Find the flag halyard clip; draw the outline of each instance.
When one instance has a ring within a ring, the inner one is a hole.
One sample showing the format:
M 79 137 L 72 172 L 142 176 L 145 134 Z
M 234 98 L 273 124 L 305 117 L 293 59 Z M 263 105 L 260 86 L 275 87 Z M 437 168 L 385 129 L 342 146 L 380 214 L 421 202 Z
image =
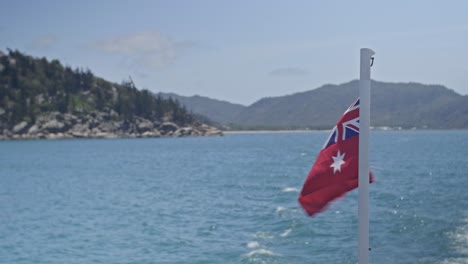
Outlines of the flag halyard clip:
M 374 57 L 371 57 L 371 60 L 370 67 L 372 67 L 374 63 Z

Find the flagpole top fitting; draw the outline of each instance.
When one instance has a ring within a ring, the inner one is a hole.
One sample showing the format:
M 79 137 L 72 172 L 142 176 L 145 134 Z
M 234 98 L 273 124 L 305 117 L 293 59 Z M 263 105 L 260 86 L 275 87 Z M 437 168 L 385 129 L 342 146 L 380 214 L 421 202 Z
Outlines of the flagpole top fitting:
M 370 71 L 371 67 L 373 64 L 373 58 L 375 54 L 376 53 L 372 50 L 368 48 L 361 48 L 360 51 L 360 80 L 370 80 Z

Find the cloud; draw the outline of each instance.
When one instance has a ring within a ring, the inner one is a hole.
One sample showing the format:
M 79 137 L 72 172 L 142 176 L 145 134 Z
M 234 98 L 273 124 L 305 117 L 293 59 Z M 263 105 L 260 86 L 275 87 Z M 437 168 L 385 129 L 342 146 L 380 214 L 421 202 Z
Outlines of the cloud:
M 96 43 L 95 47 L 100 50 L 110 54 L 115 54 L 124 56 L 124 58 L 128 59 L 129 64 L 143 66 L 151 70 L 156 70 L 164 68 L 172 64 L 176 61 L 183 51 L 194 46 L 194 43 L 187 41 L 175 41 L 169 37 L 157 32 L 145 32 L 101 41 Z
M 55 36 L 51 35 L 46 35 L 48 36 L 43 36 L 35 39 L 31 44 L 32 47 L 36 49 L 48 49 L 52 47 L 53 45 L 57 43 L 57 39 Z
M 269 71 L 269 75 L 274 76 L 297 76 L 304 75 L 308 74 L 308 71 L 302 68 L 292 67 L 282 67 L 284 68 L 279 68 L 275 69 L 270 72 Z

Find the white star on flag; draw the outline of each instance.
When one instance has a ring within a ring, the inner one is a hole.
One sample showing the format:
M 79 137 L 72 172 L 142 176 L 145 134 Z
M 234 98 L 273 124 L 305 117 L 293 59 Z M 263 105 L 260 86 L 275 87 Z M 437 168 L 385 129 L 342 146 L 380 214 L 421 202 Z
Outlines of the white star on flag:
M 341 166 L 346 163 L 345 162 L 343 159 L 344 159 L 345 153 L 341 154 L 339 150 L 336 156 L 332 156 L 333 160 L 333 163 L 329 166 L 333 168 L 334 175 L 337 171 L 341 172 Z

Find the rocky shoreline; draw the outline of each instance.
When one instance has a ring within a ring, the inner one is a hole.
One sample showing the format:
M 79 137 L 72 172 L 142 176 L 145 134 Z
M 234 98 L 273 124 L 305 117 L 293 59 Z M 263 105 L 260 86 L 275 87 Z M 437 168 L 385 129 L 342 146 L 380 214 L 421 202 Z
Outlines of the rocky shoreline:
M 137 117 L 132 120 L 118 120 L 116 113 L 96 112 L 80 116 L 68 113 L 51 112 L 47 114 L 40 116 L 33 122 L 22 121 L 9 128 L 4 124 L 0 123 L 0 140 L 17 139 L 60 139 L 83 138 L 147 138 L 170 137 L 197 136 L 223 136 L 222 131 L 210 126 L 196 122 L 188 126 L 180 126 L 170 121 L 162 122 L 152 121 L 141 117 Z

